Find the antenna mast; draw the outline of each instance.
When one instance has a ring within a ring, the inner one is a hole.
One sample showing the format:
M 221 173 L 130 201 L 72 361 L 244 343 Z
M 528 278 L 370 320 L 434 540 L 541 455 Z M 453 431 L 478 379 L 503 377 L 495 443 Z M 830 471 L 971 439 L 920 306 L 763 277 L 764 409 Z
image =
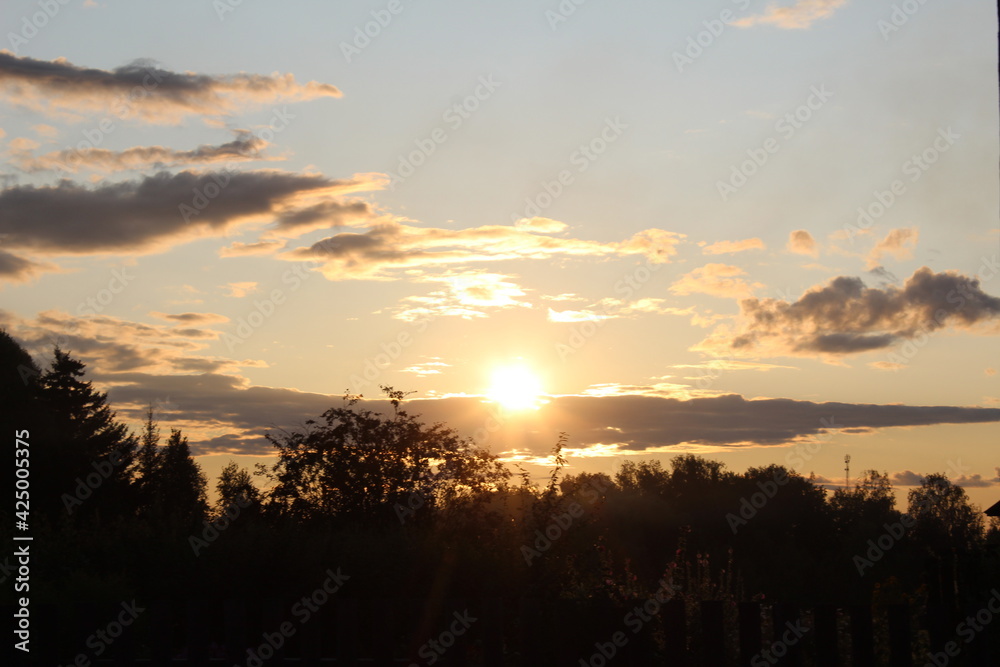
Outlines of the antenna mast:
M 850 481 L 849 472 L 849 465 L 851 458 L 850 454 L 846 454 L 844 459 L 845 465 L 845 491 L 849 486 L 849 479 Z

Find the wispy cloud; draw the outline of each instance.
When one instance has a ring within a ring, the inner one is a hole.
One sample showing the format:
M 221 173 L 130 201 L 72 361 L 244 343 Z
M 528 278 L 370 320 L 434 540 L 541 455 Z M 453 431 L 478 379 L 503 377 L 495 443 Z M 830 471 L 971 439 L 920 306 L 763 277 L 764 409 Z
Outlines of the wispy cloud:
M 403 307 L 393 316 L 404 321 L 413 321 L 436 317 L 457 317 L 469 319 L 486 317 L 489 311 L 519 306 L 530 307 L 530 303 L 520 300 L 527 294 L 510 276 L 482 271 L 449 271 L 441 275 L 421 277 L 418 281 L 443 285 L 442 289 L 434 291 L 426 295 L 411 296 L 403 299 Z
M 702 253 L 708 255 L 729 254 L 733 254 L 755 249 L 765 249 L 766 247 L 763 241 L 757 237 L 736 241 L 731 241 L 725 240 L 716 242 L 702 247 Z
M 257 291 L 258 283 L 254 281 L 246 281 L 244 282 L 232 282 L 224 286 L 227 291 L 227 296 L 238 298 L 242 298 Z
M 699 369 L 703 369 L 715 371 L 738 371 L 742 370 L 759 371 L 770 371 L 776 369 L 785 369 L 798 370 L 796 367 L 792 366 L 728 359 L 712 359 L 698 364 L 682 364 L 671 366 L 671 368 L 686 369 L 686 368 Z M 697 378 L 684 378 L 687 379 L 699 379 Z
M 898 261 L 912 258 L 919 238 L 919 230 L 915 228 L 897 228 L 891 230 L 884 239 L 878 241 L 869 254 L 867 260 L 868 268 L 873 270 L 880 266 L 883 256 L 888 254 Z
M 685 274 L 672 284 L 669 290 L 673 293 L 681 295 L 704 294 L 725 298 L 747 298 L 752 296 L 753 290 L 764 286 L 759 282 L 749 283 L 741 277 L 747 275 L 745 271 L 736 266 L 718 263 L 710 263 Z
M 693 315 L 692 308 L 682 309 L 667 305 L 666 300 L 657 298 L 646 298 L 630 301 L 609 297 L 600 300 L 596 304 L 580 310 L 568 310 L 558 311 L 549 307 L 547 318 L 550 322 L 558 322 L 565 323 L 635 317 L 639 315 L 650 314 Z
M 441 361 L 439 357 L 432 357 L 430 361 L 415 364 L 401 370 L 400 372 L 413 374 L 419 377 L 426 377 L 434 375 L 439 375 L 443 373 L 443 369 L 451 367 L 451 364 Z
M 161 146 L 138 146 L 119 151 L 96 148 L 85 148 L 67 149 L 34 156 L 27 151 L 17 151 L 12 154 L 11 161 L 21 169 L 31 172 L 54 170 L 74 172 L 84 169 L 107 173 L 129 170 L 137 170 L 188 165 L 196 165 L 263 160 L 277 160 L 281 158 L 264 156 L 261 152 L 268 144 L 263 140 L 248 133 L 240 133 L 233 141 L 219 145 L 203 145 L 191 150 L 177 150 Z
M 255 255 L 263 255 L 272 254 L 285 247 L 285 242 L 279 241 L 260 241 L 251 243 L 238 242 L 234 242 L 229 246 L 219 249 L 219 256 L 224 258 L 229 257 L 235 257 Z
M 197 325 L 228 322 L 229 318 L 220 314 L 212 313 L 206 313 L 190 312 L 171 314 L 156 311 L 152 311 L 149 315 L 168 321 L 188 325 Z
M 739 27 L 750 27 L 756 25 L 771 25 L 784 29 L 806 29 L 812 26 L 817 21 L 830 17 L 838 9 L 847 4 L 847 0 L 799 0 L 790 6 L 782 6 L 775 3 L 769 4 L 763 13 L 743 18 L 732 23 Z
M 310 246 L 287 252 L 283 255 L 286 259 L 325 262 L 322 271 L 329 280 L 357 279 L 376 280 L 391 280 L 393 270 L 439 267 L 450 265 L 504 260 L 597 257 L 646 256 L 650 262 L 660 263 L 669 261 L 683 235 L 658 229 L 648 229 L 620 242 L 603 243 L 594 241 L 552 236 L 553 231 L 564 229 L 556 226 L 494 225 L 461 229 L 426 228 L 408 225 L 391 218 L 385 218 L 365 233 L 343 233 L 321 240 Z

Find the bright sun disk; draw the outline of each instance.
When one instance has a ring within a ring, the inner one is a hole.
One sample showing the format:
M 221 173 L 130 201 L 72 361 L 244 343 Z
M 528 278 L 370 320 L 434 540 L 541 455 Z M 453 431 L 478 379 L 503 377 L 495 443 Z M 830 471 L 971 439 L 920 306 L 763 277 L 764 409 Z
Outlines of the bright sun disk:
M 492 374 L 490 387 L 486 394 L 488 399 L 497 403 L 507 410 L 514 410 L 537 409 L 539 405 L 539 397 L 542 393 L 541 384 L 536 374 L 528 369 L 521 366 L 510 366 L 496 369 Z

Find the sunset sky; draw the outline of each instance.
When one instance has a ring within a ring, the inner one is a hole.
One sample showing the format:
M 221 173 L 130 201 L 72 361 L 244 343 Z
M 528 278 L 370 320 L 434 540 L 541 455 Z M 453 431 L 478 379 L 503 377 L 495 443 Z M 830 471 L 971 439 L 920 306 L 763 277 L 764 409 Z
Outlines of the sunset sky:
M 181 0 L 157 4 L 104 0 L 53 0 L 47 15 L 34 0 L 4 2 L 0 78 L 0 323 L 46 365 L 54 342 L 84 361 L 121 416 L 134 426 L 152 403 L 164 428 L 183 428 L 211 479 L 231 457 L 248 466 L 272 451 L 262 433 L 298 425 L 340 403 L 344 390 L 375 398 L 380 383 L 411 392 L 410 411 L 454 427 L 507 459 L 538 463 L 566 431 L 571 471 L 612 471 L 624 461 L 694 452 L 722 460 L 734 471 L 777 462 L 840 484 L 847 453 L 853 476 L 868 468 L 888 471 L 902 494 L 928 472 L 945 472 L 984 507 L 1000 499 L 1000 278 L 996 6 L 983 0 L 917 4 L 839 0 L 677 2 L 520 0 L 492 3 L 395 0 L 344 3 Z M 510 385 L 524 389 L 497 404 Z

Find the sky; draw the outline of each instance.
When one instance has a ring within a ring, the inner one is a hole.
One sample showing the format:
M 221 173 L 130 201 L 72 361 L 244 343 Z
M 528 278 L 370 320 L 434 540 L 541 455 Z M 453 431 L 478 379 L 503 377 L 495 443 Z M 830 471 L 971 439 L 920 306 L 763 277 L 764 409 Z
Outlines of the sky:
M 868 468 L 888 472 L 901 498 L 929 472 L 945 472 L 984 507 L 1000 499 L 1000 355 L 1000 211 L 996 7 L 982 0 L 928 3 L 836 0 L 676 2 L 568 0 L 451 3 L 407 0 L 341 3 L 181 0 L 167 4 L 91 0 L 5 1 L 0 62 L 0 324 L 46 365 L 56 344 L 83 360 L 122 418 L 135 426 L 152 404 L 163 428 L 182 428 L 210 478 L 230 459 L 249 466 L 274 452 L 263 434 L 297 428 L 357 393 L 378 409 L 381 384 L 409 392 L 409 412 L 442 423 L 539 476 L 561 432 L 567 435 L 568 472 L 616 470 L 621 463 L 697 452 L 737 470 L 778 462 L 831 487 Z

